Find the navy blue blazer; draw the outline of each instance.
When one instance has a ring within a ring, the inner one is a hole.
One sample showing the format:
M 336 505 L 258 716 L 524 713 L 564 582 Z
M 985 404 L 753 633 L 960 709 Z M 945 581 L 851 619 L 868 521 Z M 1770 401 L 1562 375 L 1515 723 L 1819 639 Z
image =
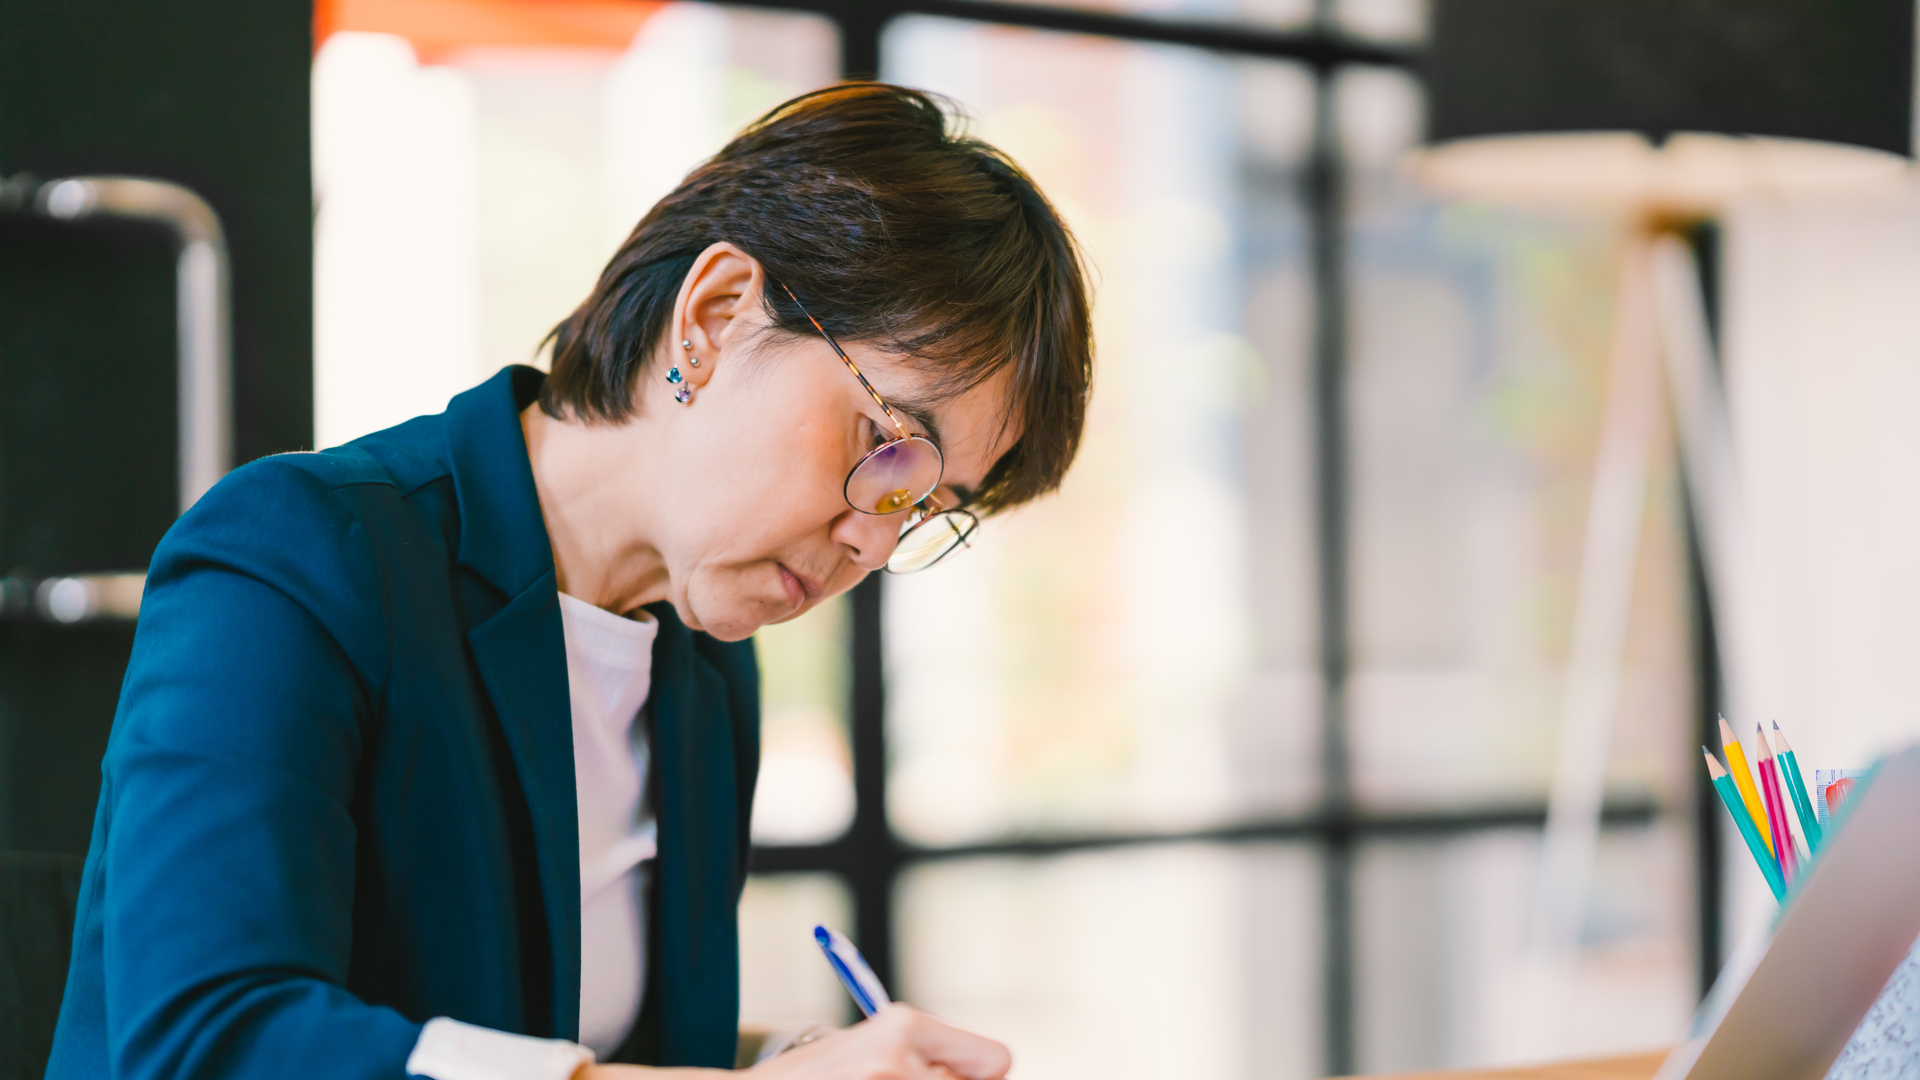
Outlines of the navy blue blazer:
M 327 452 L 271 456 L 234 471 L 176 523 L 156 550 L 109 748 L 76 920 L 73 957 L 48 1078 L 398 1078 L 423 1022 L 437 1015 L 536 1036 L 577 1037 L 581 955 L 577 828 L 568 682 L 554 570 L 518 414 L 539 392 L 541 372 L 512 367 L 430 415 Z M 736 914 L 758 756 L 758 679 L 753 649 L 690 631 L 661 603 L 650 694 L 653 796 L 659 823 L 645 1009 L 619 1060 L 730 1068 L 735 1051 L 738 995 Z

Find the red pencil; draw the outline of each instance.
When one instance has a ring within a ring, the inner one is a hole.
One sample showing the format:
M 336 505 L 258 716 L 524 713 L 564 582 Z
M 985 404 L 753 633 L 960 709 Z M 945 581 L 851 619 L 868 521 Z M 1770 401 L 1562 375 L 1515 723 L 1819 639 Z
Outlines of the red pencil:
M 1757 728 L 1760 732 L 1760 753 L 1756 762 L 1764 804 L 1777 840 L 1776 853 L 1784 879 L 1790 887 L 1798 874 L 1798 866 L 1796 846 L 1788 824 L 1778 769 L 1771 746 L 1765 736 L 1764 730 Z

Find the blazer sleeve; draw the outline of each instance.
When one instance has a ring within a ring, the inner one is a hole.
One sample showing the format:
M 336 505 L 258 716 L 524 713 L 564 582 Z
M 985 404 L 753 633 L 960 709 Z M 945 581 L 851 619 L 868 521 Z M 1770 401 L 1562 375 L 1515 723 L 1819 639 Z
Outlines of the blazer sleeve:
M 350 956 L 355 864 L 354 781 L 388 654 L 377 560 L 354 510 L 352 477 L 327 476 L 328 463 L 303 454 L 309 465 L 270 459 L 239 470 L 211 491 L 173 529 L 155 554 L 117 719 L 103 768 L 104 836 L 92 898 L 101 928 L 108 1058 L 113 1076 L 127 1080 L 295 1075 L 305 1078 L 399 1078 L 421 1027 L 392 1009 L 363 1003 L 344 989 Z

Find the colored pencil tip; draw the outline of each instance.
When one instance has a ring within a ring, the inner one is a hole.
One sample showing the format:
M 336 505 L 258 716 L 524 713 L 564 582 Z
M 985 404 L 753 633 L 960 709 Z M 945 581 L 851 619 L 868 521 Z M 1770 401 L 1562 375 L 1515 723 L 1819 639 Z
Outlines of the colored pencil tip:
M 1773 725 L 1774 729 L 1773 738 L 1777 753 L 1782 754 L 1793 753 L 1793 749 L 1776 720 Z
M 1724 745 L 1733 744 L 1736 740 L 1730 725 L 1724 716 L 1720 716 L 1718 721 L 1721 734 Z
M 1765 729 L 1760 725 L 1756 723 L 1756 736 L 1759 746 L 1759 760 L 1769 760 L 1774 756 L 1772 747 L 1766 735 Z
M 1717 779 L 1726 774 L 1724 769 L 1710 751 L 1703 745 L 1702 750 L 1709 769 L 1710 778 Z

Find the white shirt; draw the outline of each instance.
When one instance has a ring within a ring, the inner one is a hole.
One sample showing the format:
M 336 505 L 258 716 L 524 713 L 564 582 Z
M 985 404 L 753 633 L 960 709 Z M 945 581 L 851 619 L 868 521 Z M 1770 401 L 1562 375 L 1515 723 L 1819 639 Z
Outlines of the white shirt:
M 650 750 L 646 735 L 637 722 L 650 688 L 651 650 L 659 626 L 650 616 L 628 619 L 560 593 L 571 706 L 581 878 L 581 949 L 580 1044 L 513 1035 L 437 1017 L 425 1026 L 408 1061 L 407 1072 L 443 1080 L 565 1080 L 584 1062 L 615 1051 L 624 1041 L 638 1016 L 645 979 L 645 872 L 657 849 L 656 821 L 645 799 Z

